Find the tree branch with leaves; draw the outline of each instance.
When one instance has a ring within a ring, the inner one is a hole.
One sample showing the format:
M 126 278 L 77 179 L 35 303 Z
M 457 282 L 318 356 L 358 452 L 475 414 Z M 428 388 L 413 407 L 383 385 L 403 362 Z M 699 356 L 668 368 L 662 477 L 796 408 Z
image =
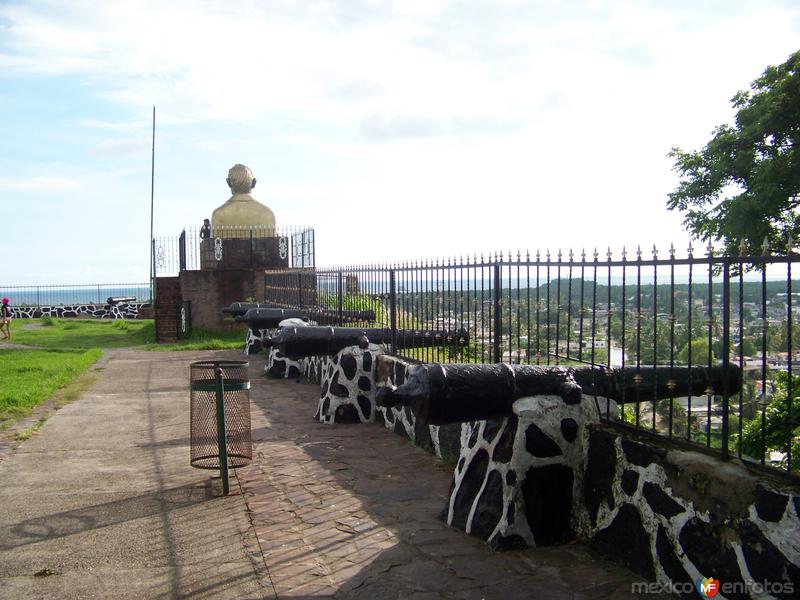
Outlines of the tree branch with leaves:
M 797 239 L 800 232 L 800 216 L 797 211 L 800 200 L 800 150 L 797 145 L 800 134 L 800 50 L 791 55 L 787 61 L 779 66 L 770 66 L 750 85 L 750 89 L 738 92 L 730 101 L 737 111 L 734 125 L 720 125 L 714 130 L 712 138 L 701 151 L 686 152 L 675 146 L 669 154 L 681 179 L 676 190 L 669 194 L 667 208 L 684 213 L 684 225 L 694 237 L 707 241 L 721 242 L 726 254 L 747 254 L 760 257 L 765 239 L 771 248 L 787 248 L 787 238 Z

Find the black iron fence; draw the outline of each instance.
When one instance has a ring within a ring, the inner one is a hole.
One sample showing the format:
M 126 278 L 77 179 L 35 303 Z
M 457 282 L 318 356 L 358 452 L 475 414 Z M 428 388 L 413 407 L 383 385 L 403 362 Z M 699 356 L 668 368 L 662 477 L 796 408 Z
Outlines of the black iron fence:
M 317 307 L 330 316 L 327 324 L 345 324 L 344 314 L 354 311 L 374 311 L 376 321 L 356 324 L 389 327 L 396 329 L 469 330 L 469 345 L 463 348 L 441 347 L 402 351 L 407 357 L 427 361 L 565 365 L 574 364 L 640 368 L 652 366 L 740 366 L 744 375 L 743 389 L 730 397 L 709 394 L 647 401 L 643 397 L 621 401 L 616 415 L 609 404 L 603 410 L 605 418 L 642 431 L 681 441 L 725 457 L 736 456 L 796 475 L 800 448 L 800 387 L 796 366 L 800 357 L 800 335 L 793 321 L 800 312 L 800 281 L 792 280 L 792 269 L 800 255 L 716 256 L 711 251 L 696 256 L 690 246 L 684 258 L 678 258 L 673 248 L 660 257 L 657 250 L 613 255 L 611 251 L 589 254 L 501 254 L 325 269 L 308 269 L 268 272 L 264 300 L 288 308 Z
M 137 283 L 109 283 L 62 285 L 0 286 L 0 296 L 8 297 L 12 306 L 21 307 L 64 306 L 84 304 L 104 304 L 109 297 L 134 297 L 136 302 L 150 302 L 151 294 L 150 284 L 146 281 Z
M 257 264 L 259 255 L 264 253 L 262 241 L 268 239 L 276 239 L 276 255 L 283 259 L 287 259 L 290 266 L 299 268 L 315 266 L 315 236 L 313 228 L 303 226 L 269 227 L 231 227 L 191 227 L 184 229 L 179 236 L 164 236 L 154 237 L 152 242 L 154 270 L 158 276 L 176 275 L 179 271 L 200 269 L 204 259 L 213 260 L 215 253 L 220 261 L 225 253 L 226 241 L 235 242 L 240 246 L 242 241 L 249 247 L 250 260 Z M 241 249 L 237 247 L 237 252 L 241 254 Z

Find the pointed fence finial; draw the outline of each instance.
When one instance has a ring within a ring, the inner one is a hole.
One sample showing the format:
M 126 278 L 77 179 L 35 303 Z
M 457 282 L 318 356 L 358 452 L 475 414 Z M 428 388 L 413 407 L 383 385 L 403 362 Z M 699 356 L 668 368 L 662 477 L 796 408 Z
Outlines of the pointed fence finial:
M 597 262 L 599 257 L 599 253 L 597 247 L 594 247 L 593 252 L 593 258 L 595 262 Z
M 637 245 L 636 256 L 637 254 L 637 260 L 640 261 L 641 261 L 642 254 L 641 247 L 640 245 Z
M 612 260 L 612 252 L 610 248 L 610 246 L 608 246 L 606 255 L 607 255 L 608 262 L 611 262 Z
M 707 245 L 707 253 L 708 257 L 713 256 L 713 250 L 714 250 L 712 241 L 710 238 Z
M 747 255 L 748 251 L 748 247 L 747 242 L 744 238 L 742 238 L 738 246 L 738 251 L 740 256 L 744 256 Z
M 690 239 L 689 245 L 687 249 L 688 253 L 688 257 L 691 258 L 693 255 L 693 245 L 691 240 Z
M 622 251 L 622 260 L 625 261 L 626 261 L 627 257 L 627 251 L 625 246 L 623 246 Z
M 790 231 L 787 235 L 786 246 L 787 254 L 792 254 L 795 243 L 794 242 L 793 236 L 791 232 Z
M 764 240 L 762 246 L 762 252 L 763 256 L 768 256 L 770 253 L 770 246 L 769 237 L 768 235 L 764 237 Z
M 658 252 L 657 248 L 655 244 L 653 244 L 652 252 L 654 260 L 657 260 Z
M 671 260 L 672 259 L 674 259 L 675 255 L 675 250 L 674 245 L 671 241 L 669 251 Z

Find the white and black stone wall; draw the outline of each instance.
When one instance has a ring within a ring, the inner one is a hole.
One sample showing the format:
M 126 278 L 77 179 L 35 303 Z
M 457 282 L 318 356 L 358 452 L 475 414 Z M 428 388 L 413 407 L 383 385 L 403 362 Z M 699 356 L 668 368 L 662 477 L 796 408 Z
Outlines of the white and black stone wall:
M 11 307 L 12 318 L 39 318 L 47 316 L 55 318 L 93 318 L 116 319 L 138 319 L 141 309 L 151 307 L 151 303 L 121 303 L 113 305 L 105 304 L 85 304 L 50 306 L 28 307 Z
M 375 421 L 400 435 L 408 438 L 411 442 L 442 459 L 453 464 L 459 459 L 461 448 L 462 428 L 466 425 L 454 424 L 439 426 L 423 424 L 417 421 L 412 411 L 408 407 L 398 408 L 388 408 L 376 406 Z M 383 355 L 377 358 L 376 387 L 391 385 L 398 386 L 404 383 L 408 369 L 418 363 L 409 360 L 387 355 Z
M 370 344 L 366 349 L 355 346 L 345 348 L 331 358 L 323 368 L 320 386 L 320 396 L 316 418 L 325 423 L 360 423 L 374 421 L 376 412 L 375 397 L 375 375 L 378 357 L 385 353 L 382 345 Z
M 268 354 L 265 366 L 265 372 L 268 378 L 296 378 L 303 377 L 317 382 L 321 382 L 322 374 L 326 367 L 331 360 L 330 356 L 313 356 L 295 360 L 285 356 L 276 348 L 271 348 Z
M 578 514 L 582 498 L 587 424 L 600 421 L 600 412 L 593 397 L 583 396 L 580 402 L 568 405 L 560 396 L 537 396 L 518 399 L 513 406 L 513 414 L 506 418 L 468 423 L 463 426 L 460 456 L 456 467 L 446 515 L 447 523 L 483 539 L 496 549 L 564 543 L 576 538 L 573 516 Z
M 763 475 L 753 473 L 736 461 L 726 462 L 693 451 L 669 450 L 653 441 L 637 440 L 607 427 L 592 427 L 589 437 L 583 504 L 588 516 L 580 533 L 604 552 L 621 559 L 642 576 L 663 584 L 682 584 L 678 588 L 687 587 L 703 577 L 711 577 L 739 588 L 742 593 L 727 593 L 726 598 L 800 598 L 800 496 L 797 489 Z
M 259 353 L 264 349 L 263 344 L 264 339 L 273 335 L 276 330 L 274 329 L 258 329 L 248 328 L 247 330 L 245 343 L 244 354 L 249 355 L 254 355 Z
M 273 347 L 269 351 L 267 360 L 265 366 L 266 377 L 278 379 L 283 378 L 295 379 L 300 378 L 304 370 L 303 361 L 291 359 L 283 354 L 278 349 Z

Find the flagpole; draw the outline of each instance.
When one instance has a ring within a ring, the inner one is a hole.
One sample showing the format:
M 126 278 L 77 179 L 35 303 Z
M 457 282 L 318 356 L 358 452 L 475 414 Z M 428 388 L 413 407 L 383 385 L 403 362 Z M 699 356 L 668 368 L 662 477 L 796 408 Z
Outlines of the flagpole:
M 151 300 L 155 305 L 154 289 L 155 265 L 153 229 L 154 215 L 154 165 L 155 133 L 155 107 L 154 105 L 152 116 L 152 137 L 151 160 L 151 192 L 150 215 L 150 237 L 149 241 L 150 253 L 150 294 Z

